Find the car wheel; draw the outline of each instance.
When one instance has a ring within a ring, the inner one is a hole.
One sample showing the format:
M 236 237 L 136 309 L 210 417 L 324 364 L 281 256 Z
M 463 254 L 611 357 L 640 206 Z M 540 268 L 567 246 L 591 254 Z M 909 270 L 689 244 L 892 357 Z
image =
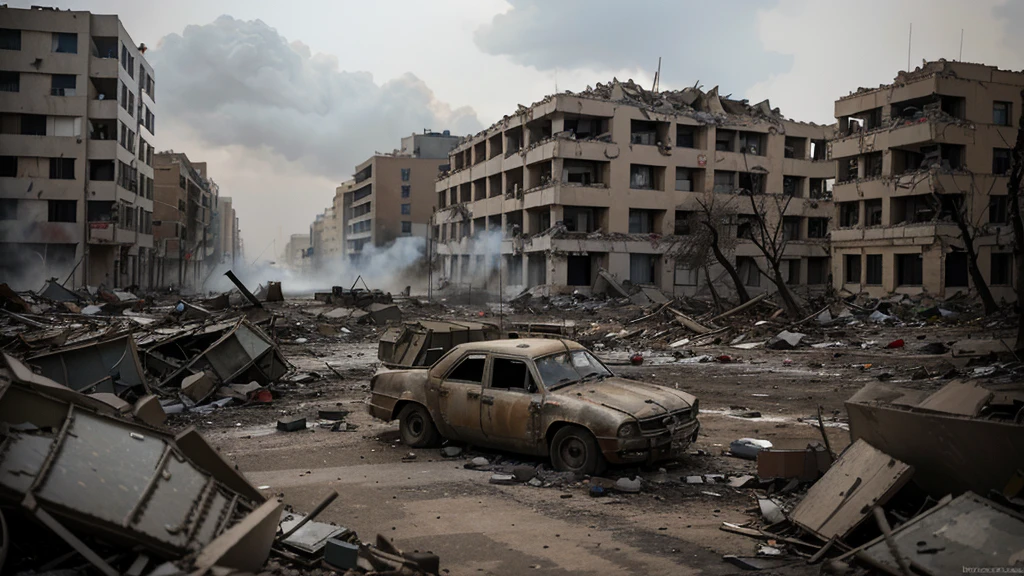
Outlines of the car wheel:
M 418 404 L 408 404 L 401 411 L 399 416 L 401 440 L 408 446 L 418 448 L 430 447 L 438 443 L 440 436 L 426 408 Z
M 550 455 L 553 466 L 556 470 L 574 472 L 579 474 L 592 475 L 602 472 L 606 464 L 605 460 L 594 437 L 587 429 L 577 426 L 570 425 L 562 428 L 557 432 L 551 442 L 550 449 Z

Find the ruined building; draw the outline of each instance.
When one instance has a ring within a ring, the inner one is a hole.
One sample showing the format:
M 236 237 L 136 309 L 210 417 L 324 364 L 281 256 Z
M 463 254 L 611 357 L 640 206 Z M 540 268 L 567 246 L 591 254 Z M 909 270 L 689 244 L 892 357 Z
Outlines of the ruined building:
M 727 294 L 733 285 L 707 247 L 704 221 L 715 222 L 724 259 L 734 265 L 750 294 L 769 289 L 769 281 L 758 272 L 768 270 L 764 254 L 750 240 L 760 219 L 781 255 L 780 272 L 790 286 L 826 288 L 829 267 L 826 237 L 831 212 L 830 191 L 835 168 L 826 152 L 834 128 L 787 120 L 766 101 L 753 105 L 694 88 L 652 93 L 631 82 L 614 82 L 581 92 L 556 94 L 517 112 L 458 145 L 450 154 L 451 169 L 436 181 L 437 207 L 432 229 L 434 264 L 450 282 L 495 290 L 498 278 L 509 292 L 544 284 L 587 293 L 602 269 L 637 284 L 653 284 L 670 294 L 707 294 L 709 276 L 719 292 Z
M 397 238 L 414 236 L 426 239 L 428 225 L 434 206 L 434 181 L 444 166 L 448 153 L 461 139 L 445 130 L 442 134 L 426 130 L 421 134 L 413 134 L 401 139 L 401 149 L 388 153 L 378 153 L 356 166 L 354 177 L 337 187 L 332 206 L 310 227 L 313 242 L 321 241 L 322 245 L 312 244 L 314 265 L 322 265 L 327 262 L 343 258 L 358 261 L 366 246 L 385 246 Z M 318 235 L 315 229 L 319 225 L 324 231 Z
M 156 241 L 156 262 L 153 286 L 163 288 L 172 286 L 195 290 L 200 289 L 205 279 L 222 258 L 215 253 L 220 245 L 219 189 L 208 176 L 206 163 L 191 162 L 184 153 L 160 152 L 154 156 L 155 186 L 154 232 Z
M 834 188 L 837 224 L 832 234 L 833 270 L 836 287 L 877 295 L 897 292 L 945 297 L 973 290 L 959 218 L 973 239 L 979 270 L 997 299 L 1014 300 L 1012 265 L 1012 231 L 1008 219 L 1007 184 L 1024 83 L 1024 73 L 1004 71 L 986 65 L 941 61 L 927 62 L 913 72 L 900 72 L 892 85 L 860 90 L 834 103 L 840 130 L 831 150 L 837 162 L 837 180 Z
M 148 286 L 153 252 L 152 217 L 153 209 L 154 73 L 144 56 L 145 46 L 134 43 L 117 16 L 46 8 L 18 9 L 0 6 L 0 276 L 20 288 L 39 289 L 46 278 L 57 276 L 70 287 L 104 284 L 109 287 Z
M 220 221 L 220 232 L 217 252 L 221 255 L 221 263 L 233 267 L 237 258 L 241 256 L 239 242 L 238 218 L 233 206 L 233 198 L 225 196 L 220 196 L 217 210 Z

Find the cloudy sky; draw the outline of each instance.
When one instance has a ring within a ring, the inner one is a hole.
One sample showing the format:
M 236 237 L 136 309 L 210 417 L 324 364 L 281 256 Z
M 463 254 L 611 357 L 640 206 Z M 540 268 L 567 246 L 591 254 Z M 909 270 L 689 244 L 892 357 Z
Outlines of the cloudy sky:
M 963 29 L 963 60 L 1019 70 L 1024 68 L 1024 36 L 1012 28 L 1024 23 L 1024 0 L 865 0 L 856 3 L 821 0 L 734 0 L 718 3 L 683 0 L 459 0 L 350 2 L 346 0 L 294 0 L 289 2 L 254 0 L 181 0 L 157 3 L 122 0 L 58 1 L 60 8 L 119 14 L 135 42 L 147 44 L 157 80 L 157 149 L 184 152 L 193 160 L 206 161 L 223 194 L 234 197 L 249 258 L 291 234 L 307 232 L 312 218 L 330 203 L 336 184 L 350 176 L 353 166 L 374 153 L 398 147 L 400 137 L 426 128 L 471 133 L 556 90 L 575 90 L 616 77 L 650 84 L 659 55 L 662 59 L 662 87 L 677 88 L 697 84 L 755 102 L 767 98 L 791 118 L 830 124 L 834 99 L 860 87 L 886 83 L 907 66 L 908 32 L 913 24 L 910 58 L 914 67 L 924 59 L 958 59 Z M 26 7 L 33 2 L 10 2 L 11 6 Z

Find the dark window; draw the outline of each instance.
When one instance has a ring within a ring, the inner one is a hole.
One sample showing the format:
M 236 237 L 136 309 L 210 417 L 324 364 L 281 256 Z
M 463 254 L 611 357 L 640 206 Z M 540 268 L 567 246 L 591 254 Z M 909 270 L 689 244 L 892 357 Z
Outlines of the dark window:
M 411 214 L 411 204 L 407 203 L 403 203 L 405 204 L 401 204 L 401 214 L 403 215 L 407 215 Z
M 951 252 L 946 255 L 945 262 L 945 287 L 968 287 L 968 256 L 966 252 Z
M 630 165 L 630 188 L 635 189 L 654 189 L 654 167 L 642 165 Z
M 77 79 L 76 75 L 61 74 L 53 74 L 51 77 L 51 95 L 60 96 L 72 96 L 76 95 Z
M 1008 203 L 1006 195 L 996 195 L 994 196 L 990 196 L 989 205 L 989 222 L 995 224 L 1006 224 L 1009 222 L 1008 215 Z
M 21 50 L 21 30 L 16 29 L 0 28 L 0 50 Z
M 871 226 L 882 225 L 882 199 L 876 199 L 874 200 L 865 200 L 864 204 L 866 221 L 866 225 Z
M 922 256 L 919 254 L 896 254 L 896 264 L 897 286 L 920 286 L 923 281 L 923 269 Z
M 692 212 L 686 211 L 676 210 L 675 213 L 674 234 L 679 235 L 691 235 L 691 218 Z
M 653 211 L 636 209 L 629 209 L 629 233 L 634 234 L 647 234 L 654 232 L 654 216 Z
M 861 259 L 860 255 L 845 255 L 845 282 L 850 283 L 859 284 L 861 281 Z
M 0 71 L 0 91 L 9 92 L 20 92 L 20 72 L 4 71 Z
M 789 285 L 800 285 L 800 259 L 792 259 L 786 261 L 788 266 L 786 283 Z
M 792 216 L 785 216 L 783 219 L 783 240 L 787 241 L 800 240 L 800 217 Z
M 71 180 L 75 179 L 75 158 L 50 158 L 49 167 L 49 177 L 52 179 L 66 179 Z
M 802 178 L 794 176 L 783 176 L 783 194 L 787 196 L 801 197 L 802 189 Z
M 500 358 L 495 358 L 493 362 L 490 388 L 530 392 L 536 392 L 537 388 L 526 363 L 520 360 Z
M 11 199 L 5 198 L 0 200 L 0 220 L 17 220 L 18 199 Z
M 829 276 L 828 267 L 828 257 L 809 257 L 807 260 L 807 285 L 820 285 L 825 284 Z
M 54 52 L 76 54 L 78 53 L 78 38 L 76 33 L 53 33 L 52 47 Z
M 591 259 L 589 255 L 571 255 L 567 257 L 567 277 L 566 284 L 573 286 L 588 286 L 592 284 L 591 269 Z
M 409 168 L 402 168 L 401 171 L 401 179 L 404 183 L 405 182 L 409 181 L 411 176 L 411 169 Z
M 17 157 L 13 156 L 0 156 L 0 177 L 17 177 Z
M 46 115 L 25 114 L 21 114 L 21 135 L 35 135 L 46 136 Z
M 485 355 L 479 354 L 473 354 L 462 360 L 449 375 L 447 380 L 454 380 L 477 383 L 482 383 L 484 371 Z
M 77 201 L 73 200 L 48 200 L 48 222 L 76 222 Z
M 858 225 L 859 221 L 859 202 L 855 201 L 851 201 L 849 202 L 843 202 L 839 203 L 840 213 L 840 227 L 853 227 Z
M 754 258 L 741 256 L 736 258 L 736 265 L 737 271 L 744 285 L 750 287 L 760 287 L 760 271 Z
M 401 188 L 401 197 L 404 198 L 409 198 L 411 194 L 411 186 L 407 185 L 402 185 Z
M 406 234 L 412 234 L 412 221 L 401 221 L 401 233 Z
M 992 252 L 991 257 L 990 284 L 994 286 L 1006 286 L 1011 285 L 1012 257 L 1011 253 L 998 253 Z
M 866 279 L 865 284 L 870 285 L 881 285 L 882 283 L 883 258 L 881 254 L 866 255 Z
M 993 123 L 997 125 L 1008 126 L 1012 126 L 1012 102 L 1007 102 L 997 101 L 993 103 Z
M 1009 173 L 1011 166 L 1011 150 L 1006 148 L 993 148 L 993 154 L 992 173 L 998 175 L 1003 175 Z
M 808 238 L 825 238 L 828 231 L 828 218 L 813 218 L 808 218 Z
M 677 126 L 677 138 L 676 145 L 677 147 L 694 148 L 696 143 L 697 127 L 679 124 Z
M 630 281 L 635 284 L 648 284 L 653 283 L 655 276 L 655 255 L 649 254 L 630 254 Z

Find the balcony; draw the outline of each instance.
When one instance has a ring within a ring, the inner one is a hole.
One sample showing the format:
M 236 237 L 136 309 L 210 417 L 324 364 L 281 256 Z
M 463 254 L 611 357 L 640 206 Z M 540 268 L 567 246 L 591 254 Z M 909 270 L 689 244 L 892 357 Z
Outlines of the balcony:
M 116 99 L 106 99 L 102 100 L 94 99 L 88 100 L 88 113 L 90 118 L 117 119 L 119 106 Z
M 118 58 L 102 58 L 95 56 L 90 56 L 90 60 L 89 64 L 91 77 L 114 78 L 118 78 L 119 62 Z
M 94 244 L 134 244 L 136 239 L 136 234 L 134 231 L 117 228 L 115 222 L 89 222 L 89 243 Z M 150 247 L 152 244 L 152 238 L 150 235 Z

